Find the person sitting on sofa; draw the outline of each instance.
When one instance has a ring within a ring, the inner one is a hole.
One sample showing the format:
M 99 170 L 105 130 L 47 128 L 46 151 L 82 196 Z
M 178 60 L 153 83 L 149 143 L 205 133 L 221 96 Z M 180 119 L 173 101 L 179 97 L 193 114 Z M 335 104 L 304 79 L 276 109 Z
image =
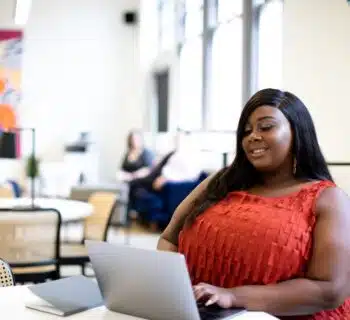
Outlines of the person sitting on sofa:
M 186 132 L 178 131 L 175 138 L 175 146 L 174 150 L 168 153 L 151 169 L 147 175 L 138 179 L 135 179 L 129 184 L 134 187 L 142 187 L 150 191 L 159 191 L 166 182 L 190 181 L 195 180 L 198 178 L 202 170 L 200 161 L 191 138 Z
M 154 156 L 152 152 L 148 149 L 144 147 L 143 138 L 141 131 L 137 130 L 133 130 L 128 134 L 127 141 L 127 151 L 122 161 L 121 170 L 117 172 L 117 180 L 127 182 L 129 182 L 135 179 L 141 178 L 146 176 L 150 173 L 150 169 L 154 163 Z
M 163 166 L 158 175 L 154 179 L 152 183 L 152 187 L 153 191 L 160 191 L 166 182 L 171 182 L 192 181 L 197 180 L 202 171 L 202 167 L 199 154 L 196 149 L 191 135 L 185 132 L 179 131 L 178 132 L 175 138 L 175 148 L 170 157 Z
M 130 188 L 129 195 L 129 207 L 132 208 L 137 197 L 142 196 L 145 191 L 158 193 L 167 182 L 192 181 L 197 180 L 202 172 L 202 168 L 200 158 L 197 153 L 191 138 L 186 132 L 178 131 L 175 138 L 175 146 L 174 150 L 166 154 L 151 170 L 148 175 L 142 178 L 135 179 L 129 183 Z

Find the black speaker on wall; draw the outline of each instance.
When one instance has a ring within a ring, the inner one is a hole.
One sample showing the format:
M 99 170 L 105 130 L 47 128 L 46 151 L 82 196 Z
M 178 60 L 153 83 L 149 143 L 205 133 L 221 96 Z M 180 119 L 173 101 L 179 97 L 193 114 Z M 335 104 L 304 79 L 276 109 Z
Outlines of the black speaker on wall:
M 138 16 L 136 11 L 127 11 L 123 13 L 123 21 L 125 24 L 132 25 L 136 25 L 138 21 Z

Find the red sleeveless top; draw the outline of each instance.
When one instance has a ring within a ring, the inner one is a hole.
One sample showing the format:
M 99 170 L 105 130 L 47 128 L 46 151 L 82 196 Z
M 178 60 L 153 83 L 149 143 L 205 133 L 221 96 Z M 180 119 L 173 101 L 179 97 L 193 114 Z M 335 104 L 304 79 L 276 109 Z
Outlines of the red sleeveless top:
M 178 251 L 185 255 L 192 283 L 205 282 L 216 286 L 229 288 L 237 286 L 270 284 L 297 278 L 304 278 L 311 253 L 313 232 L 316 219 L 314 210 L 317 197 L 326 188 L 335 186 L 331 181 L 321 181 L 315 183 L 307 184 L 298 191 L 285 196 L 275 197 L 266 197 L 250 194 L 245 191 L 237 191 L 229 193 L 227 197 L 207 210 L 199 216 L 191 227 L 180 232 Z M 350 299 L 336 310 L 324 311 L 312 316 L 304 316 L 288 317 L 288 319 L 329 320 L 341 320 L 350 319 Z

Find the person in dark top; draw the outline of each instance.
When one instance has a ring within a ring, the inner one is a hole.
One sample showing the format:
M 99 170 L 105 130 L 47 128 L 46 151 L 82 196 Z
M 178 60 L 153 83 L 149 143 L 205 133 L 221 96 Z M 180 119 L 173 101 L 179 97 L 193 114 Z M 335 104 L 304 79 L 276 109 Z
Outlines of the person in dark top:
M 151 169 L 148 174 L 140 178 L 134 179 L 130 184 L 131 187 L 141 187 L 149 191 L 154 192 L 160 191 L 166 182 L 194 181 L 197 180 L 202 170 L 201 163 L 198 152 L 195 149 L 193 140 L 187 132 L 178 131 L 174 138 L 174 149 L 170 152 L 166 153 Z
M 166 154 L 153 166 L 148 174 L 144 177 L 135 179 L 129 182 L 129 214 L 134 209 L 138 211 L 137 201 L 141 199 L 146 199 L 150 195 L 161 195 L 164 186 L 167 182 L 196 181 L 199 177 L 202 170 L 201 163 L 195 148 L 193 139 L 186 132 L 178 131 L 174 138 L 174 149 Z M 145 222 L 149 222 L 152 230 L 154 231 L 158 229 L 157 223 L 151 221 L 147 221 L 147 214 L 139 212 L 139 218 Z
M 154 156 L 152 152 L 144 147 L 142 133 L 136 130 L 132 130 L 128 135 L 127 142 L 127 151 L 124 157 L 122 162 L 121 169 L 117 174 L 117 179 L 122 181 L 129 182 L 135 179 L 139 179 L 145 177 L 150 173 L 150 169 L 153 165 L 154 161 Z

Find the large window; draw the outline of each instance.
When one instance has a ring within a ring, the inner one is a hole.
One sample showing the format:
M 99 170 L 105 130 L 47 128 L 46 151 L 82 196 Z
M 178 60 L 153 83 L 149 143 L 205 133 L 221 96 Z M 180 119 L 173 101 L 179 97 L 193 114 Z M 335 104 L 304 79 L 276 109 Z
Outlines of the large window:
M 176 43 L 175 39 L 176 37 L 175 25 L 176 27 L 175 18 L 175 8 L 176 8 L 174 0 L 159 0 L 158 8 L 159 14 L 159 20 L 158 18 L 159 26 L 159 52 L 164 51 L 172 49 Z
M 237 16 L 241 16 L 243 13 L 243 0 L 218 0 L 218 21 L 221 22 L 226 22 L 231 20 L 235 17 Z
M 282 87 L 282 20 L 283 0 L 158 0 L 160 17 L 159 50 L 164 52 L 171 48 L 173 52 L 177 53 L 179 58 L 176 68 L 176 80 L 171 83 L 177 87 L 169 89 L 176 95 L 169 94 L 175 99 L 176 112 L 172 113 L 174 118 L 169 120 L 176 126 L 186 130 L 204 130 L 227 131 L 235 130 L 245 100 L 257 89 L 268 87 Z
M 259 37 L 258 50 L 259 54 L 258 71 L 258 89 L 270 87 L 277 88 L 281 88 L 282 84 L 282 26 L 283 4 L 281 0 L 275 0 L 266 3 L 261 8 L 259 18 Z
M 209 129 L 216 130 L 235 130 L 238 121 L 242 106 L 242 97 L 243 35 L 243 25 L 242 20 L 243 0 L 220 0 L 218 8 L 218 26 L 213 35 L 212 45 L 211 84 L 211 88 L 208 123 Z
M 188 0 L 186 1 L 185 2 L 185 38 L 188 39 L 197 36 L 201 34 L 203 30 L 203 1 L 201 0 Z
M 202 37 L 198 37 L 193 40 L 183 45 L 180 52 L 179 89 L 179 106 L 180 110 L 179 115 L 178 125 L 181 129 L 188 130 L 197 130 L 202 128 Z
M 202 102 L 203 56 L 203 0 L 184 0 L 179 2 L 179 21 L 178 25 L 179 53 L 179 110 L 178 127 L 185 130 L 197 130 L 202 128 L 203 119 L 202 118 Z

